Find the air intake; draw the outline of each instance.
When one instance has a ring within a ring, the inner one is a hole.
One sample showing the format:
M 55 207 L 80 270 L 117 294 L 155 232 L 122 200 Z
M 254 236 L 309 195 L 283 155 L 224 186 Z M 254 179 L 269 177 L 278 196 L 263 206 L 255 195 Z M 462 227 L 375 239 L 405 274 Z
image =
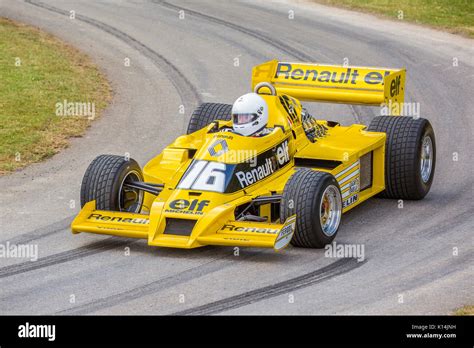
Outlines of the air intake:
M 373 153 L 372 151 L 360 157 L 360 191 L 371 187 L 372 185 L 373 157 Z
M 186 236 L 190 236 L 195 225 L 197 221 L 198 220 L 180 219 L 170 218 L 166 218 L 166 225 L 165 229 L 164 234 L 177 235 Z

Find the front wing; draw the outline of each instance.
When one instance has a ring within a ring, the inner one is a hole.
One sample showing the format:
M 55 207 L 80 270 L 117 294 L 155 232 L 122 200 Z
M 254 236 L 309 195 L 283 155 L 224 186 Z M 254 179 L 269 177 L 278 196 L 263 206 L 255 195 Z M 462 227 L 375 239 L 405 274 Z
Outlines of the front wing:
M 193 248 L 208 245 L 237 246 L 273 248 L 278 251 L 287 246 L 292 238 L 295 229 L 296 215 L 290 217 L 283 223 L 256 222 L 250 221 L 237 221 L 230 218 L 229 207 L 215 209 L 198 220 L 184 219 L 169 219 L 165 217 L 153 215 L 153 208 L 150 215 L 125 212 L 104 211 L 95 209 L 95 201 L 86 203 L 71 225 L 72 233 L 86 232 L 100 234 L 114 235 L 124 237 L 147 239 L 149 245 L 166 247 L 185 248 Z

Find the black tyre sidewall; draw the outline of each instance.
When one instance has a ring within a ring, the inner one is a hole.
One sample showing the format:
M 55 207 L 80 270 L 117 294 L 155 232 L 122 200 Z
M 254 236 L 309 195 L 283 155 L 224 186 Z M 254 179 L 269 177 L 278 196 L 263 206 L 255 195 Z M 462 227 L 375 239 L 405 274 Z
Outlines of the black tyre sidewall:
M 340 196 L 340 188 L 338 182 L 331 174 L 324 172 L 319 172 L 306 168 L 300 168 L 290 178 L 286 184 L 280 209 L 280 218 L 282 223 L 290 216 L 297 214 L 295 235 L 292 239 L 291 244 L 298 247 L 321 248 L 332 242 L 336 235 L 338 228 L 330 237 L 323 233 L 320 218 L 320 206 L 324 191 L 328 186 L 333 185 L 337 188 Z M 289 208 L 290 199 L 294 201 L 293 208 Z M 314 185 L 306 185 L 312 181 Z
M 119 198 L 119 194 L 121 185 L 125 177 L 132 171 L 136 173 L 140 181 L 143 181 L 143 174 L 137 162 L 132 159 L 127 159 L 123 156 L 107 155 L 100 155 L 93 160 L 87 169 L 81 185 L 81 208 L 88 202 L 96 200 L 96 209 L 101 210 L 116 211 L 120 211 Z
M 420 129 L 420 133 L 417 142 L 417 146 L 416 150 L 418 155 L 414 164 L 416 167 L 415 173 L 416 171 L 415 185 L 417 192 L 415 199 L 421 199 L 426 196 L 430 189 L 433 181 L 436 164 L 436 148 L 434 132 L 432 127 L 428 120 L 424 119 L 423 125 Z M 433 155 L 432 166 L 431 170 L 430 177 L 427 183 L 423 182 L 421 174 L 421 152 L 424 136 L 428 136 L 431 138 Z
M 434 131 L 430 123 L 427 119 L 421 118 L 416 119 L 405 116 L 378 116 L 373 119 L 367 131 L 383 132 L 387 135 L 385 150 L 385 167 L 384 171 L 385 179 L 385 190 L 377 196 L 387 198 L 417 200 L 424 198 L 431 188 L 434 176 L 436 164 L 436 144 Z M 432 167 L 429 180 L 424 184 L 421 175 L 421 152 L 424 136 L 430 136 L 433 146 L 432 150 L 433 152 Z

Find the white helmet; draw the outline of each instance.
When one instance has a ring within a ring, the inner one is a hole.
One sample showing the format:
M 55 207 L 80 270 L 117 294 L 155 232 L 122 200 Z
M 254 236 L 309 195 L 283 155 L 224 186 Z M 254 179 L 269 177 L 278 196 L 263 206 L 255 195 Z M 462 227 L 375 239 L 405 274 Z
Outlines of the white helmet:
M 255 93 L 248 93 L 238 98 L 234 103 L 232 109 L 233 128 L 234 132 L 244 136 L 250 136 L 263 129 L 267 125 L 268 119 L 268 106 L 266 102 L 262 97 Z

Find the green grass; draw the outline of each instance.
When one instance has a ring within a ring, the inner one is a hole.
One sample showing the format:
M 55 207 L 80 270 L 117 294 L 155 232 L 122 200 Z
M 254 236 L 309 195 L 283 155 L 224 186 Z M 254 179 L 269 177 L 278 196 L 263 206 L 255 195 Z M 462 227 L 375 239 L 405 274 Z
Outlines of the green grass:
M 86 102 L 95 103 L 96 118 L 106 106 L 110 98 L 110 88 L 106 79 L 97 69 L 87 56 L 52 36 L 35 28 L 14 22 L 0 17 L 0 91 L 0 174 L 4 174 L 49 157 L 68 145 L 68 138 L 81 136 L 91 122 L 87 117 L 56 116 L 56 103 L 65 100 L 72 102 Z
M 370 0 L 313 0 L 315 1 L 324 4 L 337 6 L 382 15 L 398 20 L 399 11 L 403 11 L 403 20 L 429 26 L 469 37 L 474 38 L 474 0 Z
M 454 312 L 454 315 L 463 316 L 470 316 L 474 315 L 474 305 L 467 305 L 463 307 L 458 309 Z

